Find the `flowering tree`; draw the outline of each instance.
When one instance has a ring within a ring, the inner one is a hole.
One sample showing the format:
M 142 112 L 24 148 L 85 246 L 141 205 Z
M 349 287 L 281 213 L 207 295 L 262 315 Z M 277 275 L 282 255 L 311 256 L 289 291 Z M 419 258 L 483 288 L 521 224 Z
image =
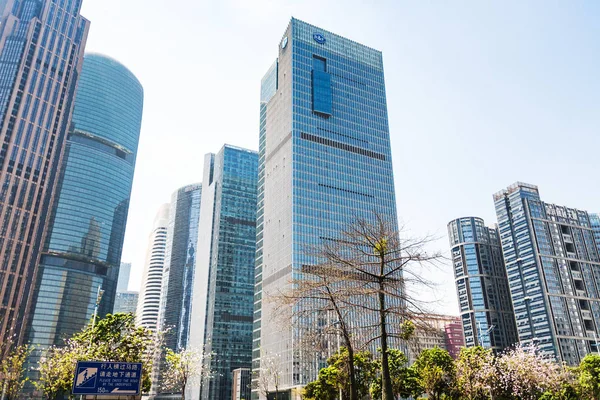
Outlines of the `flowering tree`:
M 481 347 L 473 347 L 469 348 L 462 348 L 459 356 L 456 362 L 456 384 L 459 391 L 466 400 L 472 400 L 487 399 L 492 390 L 492 386 L 494 382 L 496 374 L 494 363 L 495 359 L 491 350 L 487 350 Z
M 209 364 L 204 362 L 204 356 L 198 349 L 185 349 L 175 353 L 172 349 L 167 349 L 166 354 L 166 369 L 163 378 L 163 390 L 170 391 L 174 393 L 181 393 L 181 399 L 185 400 L 186 387 L 190 384 L 192 384 L 208 374 L 204 366 Z
M 266 352 L 261 352 L 260 363 L 260 369 L 253 371 L 257 378 L 255 382 L 256 388 L 260 393 L 266 397 L 268 397 L 270 393 L 275 392 L 275 400 L 278 400 L 279 394 L 279 389 L 282 372 L 282 368 L 280 358 L 277 354 L 271 355 Z
M 505 353 L 498 357 L 496 363 L 497 376 L 499 380 L 498 385 L 508 398 L 524 400 L 538 400 L 544 392 L 558 393 L 562 388 L 562 382 L 564 382 L 564 368 L 553 359 L 542 355 L 535 346 L 517 346 L 516 348 Z
M 9 334 L 4 342 L 0 343 L 0 392 L 2 399 L 6 398 L 9 399 L 16 398 L 18 394 L 22 389 L 28 379 L 24 376 L 24 365 L 27 358 L 32 351 L 31 347 L 23 345 L 16 346 L 17 338 L 16 334 Z
M 68 394 L 72 388 L 75 370 L 77 361 L 88 359 L 86 356 L 86 349 L 80 344 L 70 339 L 66 341 L 64 346 L 54 346 L 46 350 L 38 362 L 39 378 L 34 384 L 37 389 L 41 391 L 48 400 L 53 400 L 61 395 Z

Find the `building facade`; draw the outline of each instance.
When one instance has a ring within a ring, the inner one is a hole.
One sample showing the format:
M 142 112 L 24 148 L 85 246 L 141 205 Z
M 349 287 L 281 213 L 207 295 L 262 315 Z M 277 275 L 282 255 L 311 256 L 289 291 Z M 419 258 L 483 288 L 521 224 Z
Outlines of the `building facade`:
M 130 313 L 135 314 L 137 310 L 137 305 L 139 297 L 139 293 L 134 291 L 126 291 L 124 292 L 117 292 L 115 298 L 113 310 L 112 314 L 121 313 Z
M 586 354 L 598 351 L 596 338 L 599 334 L 600 308 L 600 255 L 594 240 L 594 234 L 589 214 L 584 211 L 542 202 L 537 186 L 519 182 L 495 194 L 494 198 L 501 239 L 517 326 L 519 341 L 524 344 L 537 344 L 543 352 L 571 365 L 577 365 Z
M 409 361 L 414 362 L 423 350 L 437 347 L 448 351 L 452 357 L 457 358 L 460 348 L 465 347 L 464 335 L 462 333 L 461 319 L 458 317 L 445 315 L 431 314 L 420 317 L 415 329 L 414 337 L 409 342 Z
M 467 347 L 480 346 L 499 351 L 511 346 L 518 341 L 514 313 L 512 307 L 507 277 L 498 230 L 494 228 L 486 227 L 484 222 L 481 218 L 467 217 L 456 219 L 448 224 L 448 231 L 450 242 L 455 279 L 464 334 Z
M 169 220 L 170 203 L 161 205 L 155 217 L 149 239 L 141 286 L 139 294 L 136 316 L 136 324 L 150 329 L 155 331 L 158 327 L 164 269 L 166 257 L 167 239 Z
M 143 109 L 143 90 L 139 82 L 129 70 L 115 60 L 102 55 L 90 54 L 85 57 L 65 153 L 61 167 L 55 202 L 50 215 L 46 238 L 42 251 L 32 298 L 31 317 L 27 338 L 28 343 L 35 347 L 34 360 L 48 346 L 63 344 L 63 340 L 84 328 L 93 315 L 99 290 L 103 292 L 97 315 L 102 316 L 112 312 L 116 294 L 129 200 L 131 193 Z
M 21 324 L 29 319 L 30 299 L 49 212 L 52 192 L 56 184 L 59 161 L 64 152 L 77 84 L 81 70 L 89 23 L 80 15 L 81 1 L 62 3 L 34 0 L 9 0 L 4 2 L 0 24 L 0 141 L 2 145 L 0 152 L 0 300 L 0 343 L 15 333 L 21 341 L 26 331 Z
M 232 376 L 232 400 L 249 400 L 251 395 L 251 370 L 244 368 L 240 368 L 233 371 Z
M 462 320 L 459 316 L 455 320 L 450 322 L 446 324 L 445 328 L 446 344 L 446 348 L 451 356 L 456 359 L 459 356 L 461 348 L 466 347 L 466 343 L 464 334 L 463 329 Z
M 159 329 L 165 332 L 164 347 L 177 352 L 188 347 L 189 330 L 191 318 L 191 309 L 193 281 L 196 263 L 202 184 L 192 184 L 178 190 L 172 195 L 163 278 L 160 310 L 159 317 Z M 155 370 L 160 372 L 155 375 L 154 385 L 159 393 L 163 393 L 158 384 L 162 381 L 161 375 L 164 368 L 164 353 L 156 364 L 161 366 Z
M 286 286 L 304 265 L 310 265 L 316 261 L 305 250 L 326 240 L 336 240 L 343 228 L 356 218 L 373 218 L 374 211 L 397 227 L 397 217 L 382 56 L 381 52 L 293 18 L 278 44 L 278 57 L 261 82 L 259 152 L 259 169 L 255 306 L 253 357 L 253 370 L 261 370 L 261 357 L 277 357 L 281 362 L 281 391 L 292 397 L 293 390 L 315 379 L 319 368 L 326 363 L 323 356 L 314 362 L 302 357 L 299 347 L 306 327 L 302 324 L 284 325 L 273 318 L 274 306 L 262 301 Z M 252 395 L 256 398 L 260 395 L 256 390 Z M 292 308 L 286 311 L 291 316 Z
M 595 240 L 600 253 L 600 214 L 590 214 L 590 219 L 594 233 Z
M 192 397 L 207 400 L 232 399 L 232 372 L 238 368 L 251 368 L 254 282 L 254 262 L 256 247 L 256 203 L 258 156 L 256 152 L 227 145 L 216 154 L 208 154 L 205 158 L 203 178 L 197 264 L 194 282 L 194 292 L 192 310 L 193 317 L 189 345 L 194 348 L 201 349 L 211 356 L 205 358 L 206 367 L 212 374 L 203 380 L 201 390 L 198 385 L 192 388 Z

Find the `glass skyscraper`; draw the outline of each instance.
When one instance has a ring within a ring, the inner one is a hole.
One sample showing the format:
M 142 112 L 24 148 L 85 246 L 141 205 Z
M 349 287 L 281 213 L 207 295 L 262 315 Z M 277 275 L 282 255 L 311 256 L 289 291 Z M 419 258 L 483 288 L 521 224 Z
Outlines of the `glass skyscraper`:
M 99 317 L 112 312 L 116 291 L 141 123 L 143 103 L 143 90 L 139 82 L 129 70 L 117 61 L 102 55 L 88 54 L 85 58 L 76 98 L 72 121 L 57 188 L 55 204 L 50 215 L 48 230 L 39 265 L 39 271 L 32 297 L 31 321 L 28 334 L 28 342 L 36 347 L 35 357 L 47 346 L 63 344 L 63 339 L 84 328 L 92 318 L 99 288 L 103 291 L 98 311 Z
M 159 318 L 159 329 L 166 331 L 164 346 L 174 351 L 187 348 L 189 335 L 193 281 L 195 271 L 202 186 L 201 184 L 192 184 L 184 187 L 176 191 L 172 196 L 166 247 Z M 160 375 L 154 374 L 157 379 L 153 383 L 160 394 L 159 384 L 162 380 Z M 164 359 L 163 358 L 156 364 L 161 366 L 154 371 L 162 373 L 164 367 Z
M 482 218 L 466 217 L 449 222 L 448 227 L 452 257 L 463 330 L 467 347 L 480 346 L 500 351 L 517 343 L 517 336 L 514 313 L 512 307 L 507 277 L 498 230 L 494 228 L 486 227 Z
M 22 325 L 31 306 L 31 294 L 45 228 L 49 217 L 49 205 L 59 169 L 59 160 L 65 148 L 67 132 L 73 108 L 73 102 L 81 68 L 89 24 L 80 14 L 81 0 L 64 2 L 45 0 L 9 0 L 1 2 L 0 41 L 0 169 L 0 342 L 4 341 L 7 333 L 13 331 L 22 339 L 25 332 Z
M 543 352 L 571 365 L 577 365 L 586 354 L 598 351 L 595 338 L 599 335 L 600 309 L 600 254 L 595 242 L 590 215 L 585 211 L 542 202 L 537 186 L 519 182 L 495 194 L 494 199 L 498 218 L 500 235 L 520 342 L 526 344 L 536 343 Z
M 282 289 L 300 272 L 303 265 L 311 265 L 315 260 L 306 253 L 307 248 L 338 238 L 341 231 L 356 218 L 373 219 L 374 211 L 397 227 L 397 217 L 383 63 L 381 52 L 293 18 L 279 42 L 278 57 L 263 79 L 261 86 L 256 276 L 253 346 L 253 370 L 261 370 L 261 357 L 274 357 L 281 361 L 280 390 L 287 392 L 282 396 L 295 396 L 293 388 L 305 385 L 316 377 L 317 371 L 325 362 L 325 358 L 305 360 L 300 345 L 305 327 L 300 324 L 284 325 L 274 317 L 273 305 L 262 301 Z M 259 394 L 256 390 L 253 395 L 256 399 Z
M 189 347 L 203 349 L 211 357 L 204 359 L 212 375 L 203 380 L 201 388 L 197 385 L 191 389 L 191 398 L 206 400 L 232 399 L 232 388 L 233 370 L 251 367 L 254 282 L 254 263 L 256 248 L 256 202 L 258 157 L 257 152 L 226 145 L 216 154 L 209 154 L 205 157 L 200 214 L 197 265 L 195 274 Z

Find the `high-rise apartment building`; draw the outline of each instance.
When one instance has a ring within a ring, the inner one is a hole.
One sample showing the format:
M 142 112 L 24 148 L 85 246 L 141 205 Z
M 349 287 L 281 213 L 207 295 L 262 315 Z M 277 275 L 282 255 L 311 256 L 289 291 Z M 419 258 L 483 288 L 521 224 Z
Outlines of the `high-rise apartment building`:
M 339 237 L 342 230 L 356 218 L 373 219 L 374 211 L 397 227 L 397 218 L 383 64 L 381 52 L 293 18 L 278 44 L 278 57 L 262 80 L 260 106 L 259 167 L 254 337 L 252 370 L 261 370 L 261 358 L 277 357 L 281 365 L 280 391 L 291 397 L 292 389 L 306 384 L 316 378 L 319 367 L 325 364 L 325 356 L 315 361 L 302 356 L 300 346 L 306 327 L 300 324 L 288 325 L 274 318 L 274 305 L 263 300 L 282 289 L 300 272 L 303 265 L 312 265 L 316 260 L 306 252 L 308 248 Z
M 595 240 L 600 253 L 600 214 L 590 214 L 590 219 L 594 233 Z
M 187 348 L 189 335 L 193 281 L 196 263 L 202 184 L 192 184 L 179 189 L 172 195 L 163 278 L 160 310 L 159 317 L 159 329 L 165 331 L 164 347 L 176 351 Z M 158 393 L 163 393 L 158 383 L 163 381 L 161 376 L 164 366 L 164 353 L 156 363 L 160 367 L 155 369 L 153 384 Z
M 33 0 L 9 0 L 4 3 L 0 23 L 0 144 L 0 233 L 0 343 L 6 339 L 5 334 L 17 333 L 22 340 L 25 330 L 21 328 L 26 316 L 47 220 L 52 192 L 55 186 L 60 158 L 64 150 L 89 27 L 89 22 L 80 15 L 81 1 L 62 2 Z
M 498 230 L 494 228 L 486 227 L 484 222 L 481 218 L 467 217 L 457 219 L 449 223 L 448 227 L 456 285 L 463 328 L 467 347 L 482 346 L 497 351 L 501 351 L 518 342 L 514 314 L 512 307 L 507 277 Z
M 494 198 L 499 228 L 518 333 L 520 343 L 528 344 L 536 343 L 543 352 L 571 365 L 577 365 L 586 354 L 598 351 L 596 338 L 599 334 L 600 308 L 600 259 L 599 250 L 595 244 L 590 215 L 584 211 L 543 202 L 536 186 L 519 182 L 495 194 Z
M 136 324 L 154 330 L 158 329 L 159 314 L 161 299 L 164 268 L 166 258 L 167 238 L 169 219 L 170 203 L 161 205 L 155 217 L 152 230 L 150 234 L 143 274 L 136 315 Z
M 65 153 L 62 161 L 54 203 L 49 218 L 46 240 L 42 248 L 37 277 L 31 299 L 32 305 L 27 340 L 36 349 L 32 356 L 35 360 L 49 346 L 63 344 L 63 340 L 84 328 L 93 316 L 99 289 L 102 293 L 97 315 L 102 316 L 112 312 L 116 293 L 127 217 L 142 117 L 143 91 L 139 82 L 129 70 L 117 61 L 103 55 L 87 54 L 84 61 Z
M 254 263 L 256 248 L 256 204 L 258 156 L 256 152 L 227 145 L 216 154 L 209 154 L 205 156 L 200 214 L 200 221 L 192 311 L 192 319 L 189 346 L 203 351 L 211 356 L 205 359 L 206 367 L 210 369 L 211 375 L 203 380 L 200 394 L 198 385 L 192 388 L 192 397 L 204 400 L 232 399 L 232 372 L 238 368 L 251 368 L 254 282 Z

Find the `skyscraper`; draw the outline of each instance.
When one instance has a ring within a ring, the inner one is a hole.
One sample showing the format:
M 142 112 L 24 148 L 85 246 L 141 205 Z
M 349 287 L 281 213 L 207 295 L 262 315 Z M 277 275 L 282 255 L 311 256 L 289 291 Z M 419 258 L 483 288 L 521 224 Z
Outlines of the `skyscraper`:
M 279 388 L 290 395 L 291 389 L 312 381 L 324 359 L 308 362 L 300 357 L 300 344 L 305 327 L 298 325 L 286 326 L 275 319 L 273 306 L 262 301 L 288 284 L 304 265 L 310 265 L 316 261 L 306 253 L 307 247 L 338 238 L 341 230 L 356 218 L 373 218 L 374 211 L 396 226 L 397 218 L 382 56 L 381 52 L 293 18 L 278 45 L 279 56 L 262 80 L 260 106 L 259 165 L 255 307 L 253 354 L 253 370 L 260 370 L 261 357 L 276 357 L 281 363 L 281 379 Z
M 88 53 L 84 61 L 65 153 L 60 171 L 54 205 L 50 214 L 46 238 L 41 254 L 32 302 L 28 342 L 36 347 L 35 356 L 49 346 L 62 344 L 64 339 L 85 327 L 93 315 L 99 288 L 103 293 L 98 310 L 99 317 L 112 312 L 117 286 L 128 207 L 132 186 L 143 109 L 143 90 L 139 82 L 127 68 L 109 57 Z
M 258 156 L 256 152 L 226 145 L 216 154 L 206 154 L 203 174 L 202 197 L 197 257 L 192 310 L 193 315 L 189 347 L 204 349 L 205 353 L 211 355 L 205 361 L 213 374 L 202 381 L 202 391 L 198 394 L 198 386 L 194 387 L 192 397 L 207 400 L 231 399 L 232 373 L 235 369 L 251 367 L 254 282 L 254 263 L 256 248 L 256 203 Z
M 517 342 L 517 336 L 514 313 L 512 307 L 506 271 L 504 263 L 499 235 L 497 229 L 486 227 L 484 221 L 479 218 L 468 217 L 454 220 L 448 224 L 448 228 L 458 296 L 463 328 L 467 347 L 476 346 L 481 346 L 501 351 Z
M 167 241 L 159 318 L 159 329 L 166 331 L 164 347 L 175 351 L 187 348 L 191 315 L 191 305 L 194 273 L 196 265 L 196 260 L 202 184 L 192 184 L 184 187 L 176 191 L 172 196 Z M 153 383 L 160 393 L 159 383 L 163 380 L 157 372 Z M 156 365 L 160 365 L 156 372 L 164 370 L 164 353 Z
M 590 214 L 590 219 L 594 233 L 595 240 L 598 248 L 599 253 L 600 251 L 600 214 Z
M 576 365 L 588 353 L 598 351 L 595 338 L 599 335 L 600 307 L 600 254 L 595 242 L 589 214 L 584 211 L 542 202 L 537 186 L 518 182 L 495 194 L 494 198 L 499 224 L 500 235 L 520 342 L 526 344 L 537 343 L 543 352 L 571 365 Z
M 117 292 L 126 292 L 128 289 L 131 270 L 131 263 L 123 263 L 123 261 L 120 265 L 118 278 L 117 285 Z
M 34 0 L 9 0 L 4 3 L 0 31 L 0 139 L 2 145 L 0 152 L 0 299 L 0 342 L 5 341 L 5 335 L 23 323 L 28 306 L 48 214 L 52 191 L 56 182 L 59 161 L 65 147 L 67 131 L 71 117 L 75 92 L 81 69 L 89 22 L 80 15 L 81 1 L 62 3 Z M 26 329 L 18 328 L 19 335 L 22 339 Z
M 154 330 L 158 329 L 158 323 L 162 289 L 162 283 L 166 256 L 167 236 L 169 217 L 170 203 L 161 205 L 155 217 L 152 230 L 150 234 L 149 239 L 146 258 L 136 314 L 136 324 Z

